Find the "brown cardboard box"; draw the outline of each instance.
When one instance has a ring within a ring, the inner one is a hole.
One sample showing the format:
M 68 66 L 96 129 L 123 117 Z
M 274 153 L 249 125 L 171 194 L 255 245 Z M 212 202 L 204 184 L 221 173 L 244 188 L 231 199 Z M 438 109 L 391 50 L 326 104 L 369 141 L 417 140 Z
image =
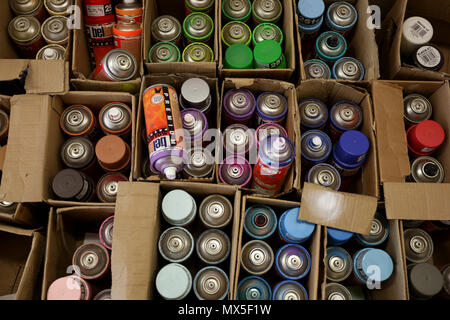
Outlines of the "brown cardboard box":
M 142 97 L 146 89 L 150 86 L 157 84 L 164 84 L 169 85 L 176 89 L 179 98 L 181 87 L 183 82 L 191 78 L 196 77 L 200 78 L 206 81 L 210 88 L 210 93 L 212 98 L 211 109 L 208 122 L 208 128 L 210 129 L 217 128 L 216 121 L 214 115 L 219 108 L 220 102 L 218 84 L 218 78 L 209 78 L 196 74 L 182 73 L 180 74 L 157 74 L 144 76 L 142 79 L 142 83 L 138 108 L 137 111 L 135 151 L 133 166 L 132 177 L 135 180 L 157 181 L 164 180 L 168 180 L 162 175 L 153 175 L 145 179 L 142 171 L 142 165 L 145 157 L 149 157 L 148 153 L 148 149 L 142 137 L 144 129 L 146 131 L 145 123 L 143 101 Z M 214 182 L 214 168 L 211 176 L 204 178 L 199 178 L 177 179 L 178 180 L 197 182 Z M 216 143 L 212 141 L 209 143 Z
M 6 299 L 27 300 L 39 299 L 42 276 L 42 262 L 45 252 L 45 236 L 37 230 L 29 230 L 4 224 L 0 224 L 0 272 L 2 276 L 0 279 L 0 298 Z
M 186 18 L 184 0 L 172 0 L 170 4 L 163 0 L 145 0 L 144 11 L 144 21 L 143 26 L 144 32 L 143 55 L 146 73 L 194 73 L 213 78 L 217 76 L 217 64 L 219 53 L 218 44 L 220 40 L 218 37 L 218 24 L 214 22 L 214 27 L 215 29 L 213 33 L 214 40 L 214 44 L 211 48 L 214 52 L 214 62 L 188 63 L 184 62 L 168 63 L 150 63 L 148 58 L 150 49 L 156 43 L 153 43 L 151 32 L 151 24 L 158 16 L 165 15 L 171 15 L 178 19 L 178 20 L 182 26 L 185 16 Z M 215 1 L 212 16 L 213 22 L 218 21 L 219 1 Z M 181 55 L 183 53 L 184 47 L 179 47 Z M 181 40 L 183 43 L 183 34 Z
M 114 206 L 103 207 L 93 206 L 88 206 L 84 207 L 71 207 L 60 209 L 51 208 L 47 232 L 46 253 L 44 269 L 44 274 L 41 299 L 46 300 L 48 289 L 52 282 L 59 278 L 73 274 L 72 261 L 73 255 L 78 247 L 87 242 L 98 242 L 98 231 L 103 221 L 110 216 L 114 214 Z M 93 286 L 99 282 L 92 281 Z M 101 290 L 106 288 L 96 288 Z
M 135 94 L 139 92 L 140 84 L 140 75 L 143 74 L 143 70 L 142 61 L 138 61 L 138 71 L 134 80 L 122 81 L 117 82 L 111 81 L 106 81 L 90 80 L 90 75 L 93 70 L 91 68 L 89 51 L 88 46 L 88 36 L 85 29 L 84 18 L 84 13 L 82 0 L 76 0 L 75 5 L 79 7 L 81 28 L 79 29 L 74 29 L 73 35 L 72 72 L 70 83 L 76 90 L 83 91 L 105 91 L 112 92 L 117 91 L 124 92 L 128 92 Z M 144 41 L 144 34 L 143 36 L 143 43 Z
M 2 31 L 0 34 L 0 43 L 2 43 L 0 50 L 0 70 L 2 70 L 0 77 L 0 93 L 10 95 L 26 93 L 35 93 L 62 94 L 69 90 L 69 67 L 72 33 L 69 34 L 69 44 L 65 55 L 64 60 L 51 61 L 37 60 L 21 59 L 21 55 L 10 38 L 8 32 L 8 28 L 9 22 L 15 17 L 10 9 L 8 1 L 2 1 L 0 4 L 0 28 Z
M 264 204 L 273 208 L 279 218 L 282 213 L 290 208 L 301 207 L 301 203 L 297 202 L 258 197 L 256 196 L 244 196 L 242 200 L 241 219 L 239 225 L 239 234 L 237 251 L 236 274 L 233 294 L 233 298 L 236 299 L 237 295 L 237 289 L 239 281 L 243 279 L 242 273 L 247 273 L 242 269 L 241 271 L 241 255 L 242 247 L 247 243 L 242 240 L 246 238 L 249 242 L 249 237 L 243 232 L 244 219 L 246 210 L 252 205 L 257 204 Z M 301 245 L 305 247 L 309 252 L 311 256 L 311 267 L 310 272 L 305 278 L 299 281 L 305 286 L 310 300 L 318 300 L 319 277 L 320 261 L 323 260 L 323 252 L 320 247 L 322 227 L 316 224 L 316 228 L 310 239 Z M 267 277 L 275 281 L 275 280 L 282 281 L 281 277 L 272 277 L 271 271 L 274 270 L 275 263 L 271 270 L 262 278 L 266 279 Z M 278 241 L 278 228 L 272 236 L 265 240 L 269 243 Z M 275 256 L 277 251 L 283 245 L 280 245 L 276 247 L 272 247 Z M 275 283 L 269 283 L 273 290 Z
M 450 178 L 447 174 L 443 184 L 405 183 L 404 178 L 410 174 L 410 164 L 408 156 L 407 140 L 403 114 L 404 110 L 403 103 L 404 94 L 418 93 L 427 97 L 433 105 L 433 114 L 432 119 L 441 124 L 447 135 L 450 131 L 450 117 L 448 105 L 450 98 L 449 82 L 375 81 L 372 85 L 372 94 L 374 102 L 379 158 L 380 180 L 383 185 L 386 204 L 386 211 L 389 219 L 426 220 L 450 219 L 448 209 L 450 205 L 448 194 L 450 193 Z M 449 158 L 450 148 L 447 138 L 444 143 L 432 156 L 437 158 L 443 164 L 445 172 L 450 172 L 450 163 Z
M 382 49 L 381 60 L 383 68 L 384 79 L 426 80 L 431 81 L 448 79 L 450 72 L 450 64 L 448 60 L 450 52 L 450 43 L 445 31 L 449 29 L 450 14 L 448 8 L 448 1 L 444 0 L 434 0 L 425 2 L 418 0 L 398 0 L 387 15 L 383 22 L 382 28 L 384 31 L 379 38 L 379 45 Z M 405 63 L 404 59 L 400 55 L 400 47 L 402 36 L 403 21 L 412 16 L 420 16 L 426 18 L 433 25 L 434 31 L 434 35 L 431 43 L 440 48 L 444 56 L 445 62 L 440 72 L 427 71 Z
M 129 183 L 119 182 L 119 192 L 116 204 L 116 210 L 114 230 L 114 248 L 112 258 L 112 294 L 113 299 L 153 300 L 158 298 L 154 283 L 156 275 L 162 265 L 166 263 L 159 257 L 157 245 L 161 229 L 160 207 L 163 196 L 169 191 L 177 188 L 181 188 L 191 194 L 196 200 L 198 206 L 203 198 L 212 194 L 220 194 L 226 196 L 232 201 L 234 208 L 234 216 L 230 226 L 232 230 L 230 236 L 232 246 L 229 260 L 229 270 L 225 270 L 230 277 L 229 300 L 234 289 L 239 220 L 240 220 L 240 204 L 241 191 L 233 186 L 224 186 L 213 184 L 178 182 L 168 182 L 164 181 L 159 184 L 138 182 Z
M 282 29 L 284 37 L 283 44 L 283 52 L 285 56 L 287 67 L 286 69 L 225 69 L 223 65 L 226 48 L 222 43 L 221 38 L 221 31 L 225 23 L 221 10 L 222 6 L 222 0 L 218 0 L 219 7 L 218 10 L 217 28 L 219 45 L 219 72 L 221 77 L 265 78 L 279 79 L 289 81 L 291 78 L 296 68 L 296 51 L 294 31 L 293 8 L 292 0 L 280 0 L 283 7 L 283 13 L 278 25 Z M 249 26 L 253 33 L 254 27 L 250 17 Z
M 289 137 L 294 143 L 297 149 L 296 152 L 295 160 L 288 172 L 283 187 L 278 196 L 300 189 L 301 159 L 299 150 L 297 147 L 300 143 L 300 135 L 299 116 L 297 113 L 297 101 L 295 89 L 292 84 L 287 82 L 269 79 L 262 79 L 258 78 L 254 79 L 246 78 L 226 78 L 222 84 L 221 93 L 221 100 L 217 115 L 217 123 L 221 124 L 221 130 L 225 129 L 222 119 L 223 98 L 225 93 L 231 89 L 237 89 L 244 88 L 249 90 L 255 95 L 255 99 L 261 93 L 265 91 L 273 91 L 284 95 L 288 102 L 288 110 L 285 122 L 284 127 L 288 133 Z M 216 165 L 216 174 L 218 183 L 221 183 L 218 174 L 218 165 Z M 215 157 L 218 164 L 223 160 L 219 157 Z M 215 154 L 219 156 L 220 152 Z
M 363 121 L 361 130 L 369 139 L 371 145 L 366 161 L 353 182 L 348 193 L 338 192 L 316 185 L 305 183 L 301 193 L 302 199 L 302 206 L 300 212 L 300 218 L 320 225 L 366 234 L 370 231 L 370 227 L 376 208 L 376 202 L 379 197 L 378 169 L 377 164 L 377 154 L 372 106 L 370 95 L 363 89 L 342 84 L 337 82 L 324 80 L 305 80 L 297 89 L 298 101 L 308 98 L 317 98 L 324 102 L 329 108 L 340 100 L 350 100 L 360 105 L 363 110 Z
M 344 56 L 349 57 L 353 57 L 361 61 L 365 69 L 364 81 L 369 81 L 377 79 L 380 77 L 378 53 L 378 48 L 375 39 L 375 32 L 367 27 L 367 21 L 369 21 L 370 14 L 367 11 L 369 5 L 368 0 L 351 0 L 347 1 L 356 7 L 358 14 L 358 20 L 352 31 L 351 36 L 346 38 L 348 46 L 347 52 Z M 294 0 L 295 20 L 295 31 L 297 39 L 297 49 L 301 54 L 301 39 L 300 34 L 298 31 L 298 23 L 297 0 Z M 326 10 L 328 9 L 329 5 L 339 0 L 325 0 L 326 9 L 325 9 L 323 25 L 321 26 L 326 26 Z M 302 62 L 300 70 L 301 72 L 301 77 L 299 80 L 305 80 L 306 76 Z M 308 59 L 304 57 L 301 57 L 304 63 Z M 313 51 L 311 59 L 315 56 Z
M 65 106 L 78 103 L 85 104 L 97 111 L 105 104 L 113 101 L 126 102 L 132 109 L 132 130 L 134 134 L 134 124 L 136 104 L 134 96 L 127 93 L 113 92 L 70 92 L 62 96 L 32 95 L 21 95 L 11 98 L 11 124 L 9 134 L 9 141 L 0 191 L 0 199 L 14 202 L 37 202 L 46 201 L 55 206 L 93 205 L 88 203 L 57 201 L 52 200 L 53 196 L 51 188 L 52 179 L 62 167 L 60 156 L 60 149 L 65 139 L 59 125 L 59 118 Z M 133 161 L 134 137 L 132 133 L 131 142 L 131 152 Z

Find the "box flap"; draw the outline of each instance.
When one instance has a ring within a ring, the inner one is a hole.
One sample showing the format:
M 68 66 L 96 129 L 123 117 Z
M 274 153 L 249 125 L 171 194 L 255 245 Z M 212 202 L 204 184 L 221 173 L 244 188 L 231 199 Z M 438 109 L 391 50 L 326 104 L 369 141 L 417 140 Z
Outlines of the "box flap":
M 112 253 L 112 299 L 117 300 L 139 300 L 151 298 L 151 289 L 153 285 L 153 277 L 156 273 L 158 252 L 155 244 L 158 240 L 160 227 L 158 210 L 159 204 L 159 184 L 144 182 L 120 182 L 117 195 L 114 226 L 114 247 Z
M 312 223 L 354 232 L 364 234 L 369 234 L 372 222 L 377 206 L 377 198 L 369 196 L 340 192 L 335 191 L 321 186 L 309 183 L 305 183 L 302 193 L 301 204 L 299 219 L 305 220 Z
M 397 183 L 393 182 L 384 184 L 384 188 L 386 211 L 387 219 L 423 220 L 450 220 L 450 184 L 418 183 Z

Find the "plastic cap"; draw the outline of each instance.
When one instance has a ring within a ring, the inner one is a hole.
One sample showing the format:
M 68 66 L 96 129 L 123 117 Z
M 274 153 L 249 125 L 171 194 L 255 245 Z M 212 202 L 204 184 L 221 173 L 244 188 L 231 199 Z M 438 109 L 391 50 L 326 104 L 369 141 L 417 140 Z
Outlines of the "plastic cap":
M 175 167 L 167 167 L 164 169 L 164 173 L 167 179 L 172 180 L 174 180 L 176 178 L 176 174 L 177 170 Z
M 243 44 L 238 43 L 232 45 L 226 49 L 225 55 L 224 68 L 235 69 L 252 69 L 253 63 L 253 55 L 252 51 L 248 46 Z

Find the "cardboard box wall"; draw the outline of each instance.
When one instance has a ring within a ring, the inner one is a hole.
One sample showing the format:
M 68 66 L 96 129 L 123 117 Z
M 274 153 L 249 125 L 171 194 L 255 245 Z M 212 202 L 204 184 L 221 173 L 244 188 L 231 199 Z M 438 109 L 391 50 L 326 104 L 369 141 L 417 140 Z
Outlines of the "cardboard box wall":
M 230 282 L 228 299 L 231 299 L 231 295 L 234 289 L 239 221 L 240 221 L 240 212 L 241 192 L 237 187 L 212 184 L 180 182 L 168 182 L 164 181 L 159 184 L 139 182 L 126 183 L 120 181 L 118 197 L 116 203 L 116 210 L 114 228 L 114 246 L 112 256 L 112 299 L 117 300 L 151 300 L 159 298 L 155 288 L 155 278 L 160 267 L 166 263 L 158 254 L 158 240 L 161 233 L 161 215 L 160 211 L 162 198 L 169 191 L 175 189 L 182 189 L 193 195 L 199 205 L 199 200 L 211 194 L 221 194 L 232 200 L 234 215 L 231 223 L 232 231 L 230 238 L 232 245 L 229 260 L 229 270 L 223 270 L 228 274 Z
M 42 263 L 45 252 L 45 236 L 37 230 L 29 230 L 0 223 L 0 275 L 0 296 L 9 296 L 3 298 L 21 300 L 28 300 L 39 299 L 42 276 Z
M 447 35 L 447 31 L 450 27 L 450 14 L 448 1 L 444 0 L 433 0 L 429 1 L 411 0 L 397 0 L 383 21 L 382 28 L 383 32 L 378 37 L 379 46 L 382 48 L 381 61 L 383 68 L 383 79 L 393 79 L 438 81 L 450 78 L 450 64 L 448 60 L 450 52 L 450 42 Z M 430 21 L 434 29 L 434 34 L 431 43 L 436 45 L 442 52 L 445 60 L 444 65 L 439 72 L 424 70 L 411 65 L 407 65 L 400 54 L 400 48 L 402 35 L 403 21 L 412 16 L 420 16 L 425 18 Z
M 298 101 L 308 98 L 316 98 L 324 102 L 330 108 L 336 103 L 342 100 L 350 100 L 360 105 L 363 111 L 363 122 L 360 129 L 368 138 L 370 142 L 370 149 L 365 163 L 352 183 L 349 192 L 339 192 L 323 187 L 309 183 L 304 183 L 301 193 L 302 206 L 300 212 L 299 218 L 317 224 L 364 234 L 369 233 L 372 220 L 375 213 L 377 198 L 379 198 L 379 190 L 376 141 L 375 136 L 375 125 L 370 95 L 364 89 L 342 84 L 334 81 L 320 80 L 306 80 L 296 89 Z
M 127 103 L 132 109 L 132 132 L 134 133 L 134 124 L 136 103 L 134 96 L 127 93 L 117 92 L 71 92 L 62 96 L 34 95 L 22 95 L 14 96 L 11 100 L 11 119 L 7 153 L 5 158 L 4 171 L 0 188 L 0 201 L 23 202 L 39 202 L 46 201 L 55 206 L 93 205 L 89 203 L 60 201 L 54 201 L 51 184 L 54 176 L 63 168 L 60 158 L 60 150 L 65 140 L 59 125 L 59 118 L 65 107 L 74 104 L 83 104 L 97 111 L 106 103 L 114 101 Z M 131 156 L 133 162 L 134 140 L 135 134 L 131 134 Z
M 436 121 L 443 127 L 446 134 L 446 140 L 432 156 L 441 162 L 446 173 L 450 172 L 450 145 L 448 141 L 448 135 L 450 131 L 450 111 L 449 107 L 450 91 L 448 82 L 376 81 L 372 85 L 372 94 L 374 102 L 379 158 L 380 180 L 383 185 L 387 217 L 391 219 L 420 220 L 450 220 L 450 214 L 449 209 L 450 205 L 450 175 L 446 175 L 443 183 L 439 184 L 427 183 L 405 183 L 404 178 L 409 175 L 410 171 L 404 115 L 403 96 L 412 93 L 420 93 L 429 99 L 433 107 L 433 114 L 431 119 Z
M 69 90 L 69 66 L 71 46 L 72 32 L 69 32 L 69 44 L 63 60 L 47 61 L 42 60 L 22 59 L 20 53 L 16 48 L 8 33 L 8 27 L 9 23 L 14 17 L 14 13 L 10 10 L 8 1 L 0 1 L 0 41 L 2 45 L 0 49 L 0 94 L 10 95 L 28 93 L 35 94 L 33 93 L 62 94 Z
M 281 190 L 279 196 L 300 189 L 301 161 L 300 153 L 297 147 L 300 145 L 300 129 L 296 94 L 293 84 L 287 82 L 269 79 L 264 79 L 258 78 L 254 79 L 248 78 L 227 78 L 222 82 L 220 107 L 217 114 L 217 123 L 219 123 L 223 133 L 225 128 L 222 120 L 223 98 L 227 91 L 231 89 L 237 89 L 244 88 L 250 90 L 257 99 L 258 94 L 267 91 L 272 91 L 280 93 L 287 99 L 288 105 L 288 110 L 284 127 L 288 133 L 289 138 L 293 141 L 297 149 L 294 162 L 288 172 L 284 181 L 284 185 Z M 216 178 L 218 183 L 221 184 L 218 174 L 218 165 L 223 157 L 217 157 L 221 154 L 216 153 Z M 250 184 L 248 188 L 252 186 Z
M 213 9 L 212 17 L 214 24 L 214 28 L 213 35 L 214 43 L 211 48 L 214 52 L 214 62 L 195 62 L 151 63 L 149 61 L 149 51 L 154 44 L 151 33 L 151 24 L 158 16 L 165 15 L 171 15 L 178 19 L 182 26 L 185 16 L 185 9 L 184 0 L 171 0 L 170 5 L 165 0 L 144 0 L 144 12 L 143 35 L 144 39 L 142 52 L 145 66 L 146 73 L 193 73 L 202 75 L 213 78 L 217 76 L 217 64 L 219 56 L 219 51 L 218 47 L 220 39 L 218 35 L 218 12 L 220 12 L 219 1 L 215 1 Z M 181 55 L 185 47 L 179 47 Z M 183 36 L 181 42 L 183 42 Z
M 277 24 L 283 32 L 284 38 L 282 46 L 286 61 L 287 69 L 225 69 L 223 65 L 226 48 L 222 43 L 221 38 L 221 31 L 225 23 L 225 22 L 222 16 L 222 0 L 216 0 L 219 6 L 217 23 L 216 24 L 218 33 L 219 49 L 219 60 L 218 64 L 220 76 L 224 78 L 226 77 L 253 78 L 269 78 L 290 81 L 296 69 L 296 50 L 294 29 L 293 6 L 292 0 L 280 0 L 283 7 L 283 13 L 280 20 Z M 248 24 L 253 33 L 254 26 L 251 21 L 251 16 Z
M 233 298 L 236 299 L 237 295 L 238 282 L 244 278 L 239 275 L 246 272 L 242 269 L 241 271 L 241 256 L 242 248 L 246 242 L 243 242 L 243 238 L 248 237 L 243 230 L 245 212 L 251 205 L 258 204 L 263 204 L 273 208 L 279 218 L 284 211 L 297 207 L 302 207 L 299 202 L 257 197 L 258 196 L 244 196 L 242 200 L 241 217 L 239 225 L 239 234 L 237 251 L 236 274 L 233 294 Z M 320 262 L 323 258 L 323 252 L 320 245 L 321 241 L 321 237 L 322 227 L 317 224 L 315 230 L 310 239 L 305 243 L 310 245 L 305 247 L 311 255 L 311 268 L 308 276 L 300 281 L 308 292 L 309 300 L 317 300 L 318 297 Z M 278 228 L 274 234 L 267 239 L 271 239 L 278 236 Z M 272 247 L 275 256 L 281 245 L 277 247 Z M 261 277 L 265 279 L 266 276 L 271 277 L 272 270 Z M 270 284 L 273 289 L 274 283 Z M 273 270 L 275 267 L 275 263 L 272 268 Z M 282 280 L 280 276 L 278 280 Z
M 128 92 L 134 94 L 138 93 L 140 88 L 140 77 L 143 73 L 142 61 L 138 61 L 138 70 L 135 79 L 126 81 L 106 81 L 90 80 L 90 75 L 92 71 L 88 46 L 88 36 L 85 28 L 84 19 L 84 13 L 82 0 L 75 0 L 75 5 L 79 7 L 79 11 L 81 15 L 80 19 L 81 29 L 74 29 L 73 36 L 73 42 L 72 63 L 71 65 L 72 71 L 70 83 L 75 90 L 84 91 L 104 91 L 113 92 L 117 91 L 122 92 Z
M 47 231 L 46 254 L 44 265 L 44 273 L 41 299 L 46 300 L 48 289 L 52 282 L 59 278 L 73 274 L 73 269 L 71 269 L 73 255 L 78 247 L 87 242 L 95 241 L 95 234 L 98 238 L 98 231 L 103 221 L 110 216 L 114 214 L 114 206 L 87 206 L 85 207 L 71 207 L 59 209 L 51 207 Z M 92 281 L 93 286 L 98 282 Z
M 350 0 L 346 2 L 350 2 L 355 7 L 358 13 L 358 20 L 352 31 L 350 37 L 346 37 L 348 48 L 347 52 L 344 56 L 349 57 L 353 57 L 361 61 L 365 70 L 364 81 L 369 81 L 377 79 L 380 77 L 380 70 L 377 44 L 375 38 L 375 32 L 367 27 L 367 21 L 369 21 L 370 14 L 367 11 L 368 5 L 368 0 Z M 297 2 L 299 1 L 294 0 L 295 22 L 294 32 L 296 33 L 297 41 L 297 51 L 301 55 L 301 37 L 298 28 L 298 21 Z M 340 0 L 325 0 L 326 9 L 325 9 L 323 25 L 326 25 L 326 11 L 333 2 L 337 2 Z M 301 78 L 298 80 L 306 80 L 306 76 L 302 62 L 301 70 Z M 301 61 L 305 62 L 307 58 L 301 57 Z
M 150 86 L 157 84 L 164 84 L 169 85 L 176 89 L 179 98 L 180 97 L 181 91 L 181 87 L 184 81 L 194 77 L 198 77 L 206 81 L 210 88 L 210 93 L 212 97 L 211 108 L 208 121 L 209 129 L 218 128 L 217 124 L 217 120 L 214 116 L 219 108 L 220 103 L 219 88 L 219 82 L 217 78 L 209 78 L 196 74 L 182 73 L 180 74 L 155 74 L 144 76 L 142 79 L 142 83 L 139 102 L 137 111 L 136 132 L 136 144 L 132 176 L 133 180 L 143 180 L 156 182 L 162 180 L 167 180 L 164 175 L 153 175 L 145 179 L 142 170 L 142 162 L 145 157 L 149 157 L 148 152 L 148 148 L 144 144 L 142 137 L 142 131 L 146 130 L 144 114 L 143 97 L 145 90 Z M 214 169 L 210 176 L 203 178 L 176 179 L 179 180 L 197 182 L 212 182 L 215 180 Z M 214 141 L 210 141 L 208 143 L 214 143 Z

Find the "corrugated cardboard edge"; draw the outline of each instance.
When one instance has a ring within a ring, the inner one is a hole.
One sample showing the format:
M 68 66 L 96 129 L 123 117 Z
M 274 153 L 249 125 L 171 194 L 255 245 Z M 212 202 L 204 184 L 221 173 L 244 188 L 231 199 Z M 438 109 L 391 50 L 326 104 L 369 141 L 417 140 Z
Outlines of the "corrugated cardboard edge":
M 301 204 L 302 204 L 299 215 L 300 219 L 313 223 L 330 227 L 354 232 L 364 234 L 369 234 L 372 222 L 377 206 L 377 198 L 369 196 L 340 192 L 335 191 L 325 187 L 309 183 L 305 183 L 302 193 Z
M 0 220 L 5 222 L 26 227 L 39 227 L 39 222 L 35 214 L 37 214 L 32 207 L 23 203 L 18 203 L 16 210 L 13 214 L 4 213 L 0 212 Z

